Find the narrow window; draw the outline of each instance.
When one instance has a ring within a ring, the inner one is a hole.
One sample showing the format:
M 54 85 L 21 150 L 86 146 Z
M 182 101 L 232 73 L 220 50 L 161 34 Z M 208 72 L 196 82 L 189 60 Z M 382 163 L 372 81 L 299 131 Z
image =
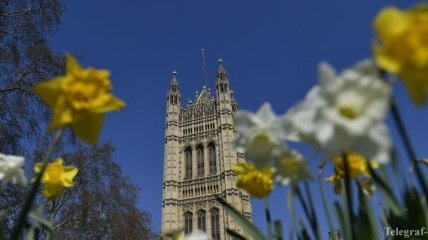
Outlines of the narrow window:
M 216 173 L 217 168 L 216 161 L 216 156 L 215 145 L 212 143 L 211 142 L 208 146 L 208 150 L 209 162 L 210 175 L 215 175 Z
M 198 213 L 198 229 L 204 232 L 206 232 L 206 212 L 204 210 L 200 210 Z
M 211 211 L 211 223 L 212 239 L 215 240 L 220 240 L 220 234 L 219 217 L 219 211 L 217 208 L 213 208 Z
M 205 176 L 204 175 L 204 154 L 202 145 L 199 145 L 196 149 L 197 162 L 198 176 L 199 177 Z
M 192 231 L 192 215 L 194 215 L 190 212 L 186 212 L 184 216 L 185 218 L 185 235 L 187 235 L 191 233 Z
M 192 177 L 192 150 L 189 146 L 185 151 L 185 168 L 186 166 L 185 177 L 187 179 L 191 179 Z

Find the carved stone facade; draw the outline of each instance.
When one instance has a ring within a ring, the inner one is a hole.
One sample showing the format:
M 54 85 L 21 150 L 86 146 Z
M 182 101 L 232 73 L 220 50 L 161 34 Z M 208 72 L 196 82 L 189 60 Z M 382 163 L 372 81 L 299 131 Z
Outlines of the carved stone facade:
M 220 239 L 232 239 L 226 233 L 227 228 L 233 229 L 246 237 L 246 234 L 223 209 L 216 199 L 217 195 L 223 198 L 250 219 L 252 219 L 252 211 L 249 195 L 236 187 L 236 176 L 231 169 L 234 164 L 245 161 L 244 156 L 231 149 L 230 145 L 234 138 L 235 134 L 233 115 L 237 108 L 226 70 L 224 68 L 222 60 L 220 60 L 216 76 L 216 94 L 212 95 L 209 89 L 204 83 L 202 90 L 198 93 L 194 102 L 189 100 L 185 107 L 181 107 L 181 95 L 175 70 L 168 90 L 166 120 L 164 158 L 162 217 L 161 232 L 166 233 L 179 229 L 184 229 L 186 233 L 199 229 L 203 230 L 215 240 Z

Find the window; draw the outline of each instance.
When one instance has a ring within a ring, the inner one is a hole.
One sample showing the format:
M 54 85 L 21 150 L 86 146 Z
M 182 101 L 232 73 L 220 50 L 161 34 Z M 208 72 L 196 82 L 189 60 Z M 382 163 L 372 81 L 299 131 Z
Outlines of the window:
M 214 143 L 210 143 L 208 146 L 208 151 L 209 163 L 210 175 L 215 175 L 216 173 L 217 168 L 216 163 L 216 154 L 215 147 Z
M 204 153 L 202 145 L 199 145 L 196 149 L 197 162 L 198 176 L 199 177 L 205 176 L 204 175 Z
M 204 232 L 206 232 L 206 212 L 203 210 L 199 210 L 198 215 L 198 229 Z
M 185 221 L 185 235 L 187 235 L 191 233 L 192 231 L 192 215 L 194 215 L 190 212 L 186 212 L 184 215 Z
M 192 150 L 189 146 L 185 151 L 185 165 L 186 169 L 185 174 L 185 179 L 191 179 L 192 177 Z
M 219 210 L 218 208 L 215 208 L 211 209 L 211 223 L 212 239 L 215 240 L 220 240 L 220 235 L 219 214 Z

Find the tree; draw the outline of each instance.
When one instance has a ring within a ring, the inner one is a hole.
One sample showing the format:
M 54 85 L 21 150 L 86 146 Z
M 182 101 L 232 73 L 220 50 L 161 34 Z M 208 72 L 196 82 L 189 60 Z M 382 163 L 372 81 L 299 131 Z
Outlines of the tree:
M 138 198 L 136 186 L 130 182 L 129 178 L 124 176 L 119 166 L 111 160 L 114 148 L 110 142 L 104 142 L 93 148 L 80 145 L 76 151 L 72 153 L 64 155 L 64 160 L 78 167 L 80 171 L 76 179 L 75 187 L 66 190 L 62 196 L 52 204 L 51 208 L 54 212 L 55 216 L 54 226 L 57 230 L 61 239 L 152 239 L 155 237 L 150 229 L 150 218 L 148 214 L 136 207 Z
M 62 1 L 56 0 L 2 0 L 0 4 L 0 117 L 0 152 L 7 153 L 25 152 L 23 145 L 25 140 L 34 141 L 39 137 L 40 124 L 47 118 L 46 109 L 35 96 L 32 89 L 34 84 L 41 80 L 51 78 L 61 73 L 63 66 L 62 56 L 52 51 L 47 44 L 46 36 L 52 34 L 60 24 L 60 17 L 63 11 Z
M 33 89 L 34 84 L 46 79 L 50 79 L 63 73 L 64 63 L 62 54 L 54 52 L 48 45 L 47 37 L 55 32 L 61 24 L 61 18 L 64 8 L 62 1 L 58 0 L 1 0 L 0 6 L 0 153 L 25 155 L 27 159 L 27 176 L 31 176 L 33 163 L 39 161 L 47 145 L 49 137 L 44 133 L 51 113 L 34 94 Z M 68 131 L 57 154 L 68 151 L 66 155 L 61 154 L 68 164 L 76 165 L 80 170 L 75 187 L 65 191 L 59 199 L 52 203 L 38 196 L 36 206 L 44 207 L 46 218 L 54 211 L 54 225 L 61 239 L 150 239 L 155 237 L 150 228 L 150 215 L 137 207 L 137 188 L 122 172 L 120 166 L 113 162 L 112 155 L 114 148 L 111 142 L 103 143 L 91 148 L 80 143 Z M 8 236 L 23 202 L 23 187 L 9 185 L 0 191 L 0 213 L 6 213 L 6 220 L 0 226 L 0 240 Z

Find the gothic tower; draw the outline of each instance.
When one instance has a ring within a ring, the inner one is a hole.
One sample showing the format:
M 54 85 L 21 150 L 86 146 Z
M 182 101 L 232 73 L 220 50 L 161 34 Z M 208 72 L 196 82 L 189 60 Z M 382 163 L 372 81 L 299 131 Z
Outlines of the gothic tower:
M 216 92 L 213 96 L 206 84 L 205 67 L 203 67 L 203 85 L 200 93 L 197 92 L 194 102 L 189 100 L 185 106 L 181 107 L 181 96 L 177 74 L 174 70 L 168 89 L 164 153 L 163 195 L 162 208 L 162 233 L 166 233 L 183 228 L 186 234 L 198 229 L 205 232 L 215 240 L 226 240 L 231 239 L 226 233 L 227 228 L 233 229 L 245 236 L 246 234 L 223 209 L 216 199 L 217 196 L 221 197 L 252 220 L 252 212 L 249 195 L 236 187 L 236 176 L 232 170 L 234 164 L 245 161 L 243 154 L 237 152 L 231 149 L 230 145 L 234 138 L 235 134 L 233 115 L 238 106 L 230 86 L 228 75 L 220 58 L 216 78 Z

